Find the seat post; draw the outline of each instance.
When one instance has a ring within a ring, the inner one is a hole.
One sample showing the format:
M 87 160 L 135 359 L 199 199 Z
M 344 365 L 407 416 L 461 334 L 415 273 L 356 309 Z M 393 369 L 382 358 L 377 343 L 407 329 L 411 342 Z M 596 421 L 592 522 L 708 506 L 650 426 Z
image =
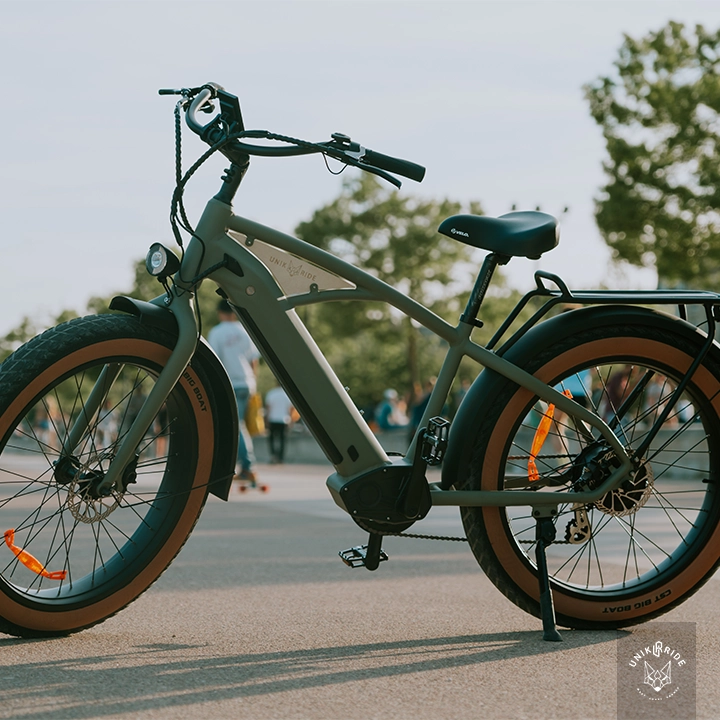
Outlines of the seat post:
M 477 278 L 472 292 L 469 298 L 465 309 L 460 318 L 461 322 L 476 326 L 483 326 L 477 319 L 478 313 L 487 291 L 492 277 L 498 265 L 506 265 L 509 261 L 511 257 L 495 253 L 490 253 L 485 259 Z

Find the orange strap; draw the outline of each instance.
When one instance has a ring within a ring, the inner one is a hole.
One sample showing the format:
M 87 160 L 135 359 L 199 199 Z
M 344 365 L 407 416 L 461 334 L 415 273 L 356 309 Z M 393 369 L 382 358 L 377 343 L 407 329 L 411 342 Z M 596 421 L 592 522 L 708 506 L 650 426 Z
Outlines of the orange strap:
M 528 463 L 528 479 L 530 483 L 539 480 L 540 476 L 535 461 L 549 433 L 553 420 L 555 409 L 555 404 L 549 404 L 547 411 L 544 413 L 536 430 L 531 447 L 530 456 Z M 564 390 L 562 394 L 572 399 L 572 393 L 568 390 Z
M 29 553 L 14 544 L 15 529 L 10 529 L 4 532 L 5 543 L 17 557 L 22 564 L 35 573 L 49 579 L 58 580 L 64 580 L 67 574 L 67 571 L 60 571 L 50 572 L 46 570 L 42 563 Z

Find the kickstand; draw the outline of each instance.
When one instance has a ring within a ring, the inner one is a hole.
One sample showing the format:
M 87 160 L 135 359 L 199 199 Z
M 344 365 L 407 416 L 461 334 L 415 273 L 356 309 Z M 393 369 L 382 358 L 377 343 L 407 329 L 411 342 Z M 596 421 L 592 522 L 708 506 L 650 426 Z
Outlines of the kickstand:
M 561 642 L 562 638 L 556 628 L 555 614 L 549 580 L 545 550 L 554 541 L 556 534 L 556 529 L 552 517 L 557 513 L 544 508 L 537 508 L 532 511 L 536 519 L 536 563 L 538 571 L 540 612 L 543 626 L 543 640 L 554 642 Z

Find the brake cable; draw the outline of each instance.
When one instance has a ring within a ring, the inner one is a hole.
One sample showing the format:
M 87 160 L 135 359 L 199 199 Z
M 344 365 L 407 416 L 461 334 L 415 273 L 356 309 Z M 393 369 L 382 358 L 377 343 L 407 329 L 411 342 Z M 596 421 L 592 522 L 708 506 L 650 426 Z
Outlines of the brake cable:
M 208 159 L 230 142 L 244 138 L 255 138 L 281 142 L 310 150 L 323 155 L 328 170 L 334 174 L 340 174 L 331 170 L 327 164 L 327 156 L 332 157 L 347 166 L 354 166 L 368 172 L 382 173 L 382 177 L 396 183 L 396 179 L 369 165 L 364 167 L 359 161 L 347 155 L 339 149 L 335 152 L 324 144 L 312 142 L 264 130 L 247 130 L 227 135 L 213 145 L 199 157 L 183 176 L 181 165 L 181 138 L 182 132 L 180 112 L 183 101 L 176 103 L 175 112 L 176 146 L 176 184 L 171 203 L 171 223 L 176 241 L 182 250 L 183 244 L 178 225 L 192 236 L 202 241 L 196 234 L 186 215 L 183 200 L 184 189 L 189 180 Z M 251 150 L 247 154 L 253 154 Z
M 236 133 L 226 134 L 201 155 L 185 173 L 182 172 L 182 121 L 180 113 L 188 98 L 177 102 L 174 110 L 175 122 L 175 179 L 176 185 L 171 199 L 170 220 L 173 235 L 181 252 L 181 266 L 185 253 L 180 227 L 192 237 L 200 242 L 201 252 L 198 267 L 202 265 L 202 261 L 205 253 L 205 244 L 202 238 L 197 235 L 187 216 L 183 199 L 185 188 L 190 179 L 209 158 L 229 143 L 246 137 L 282 142 L 322 154 L 327 170 L 335 175 L 341 174 L 349 164 L 377 174 L 397 185 L 399 181 L 379 169 L 368 166 L 363 168 L 357 159 L 347 156 L 340 148 L 336 153 L 324 144 L 314 143 L 296 138 L 263 130 L 245 130 Z M 330 169 L 327 159 L 328 154 L 345 165 L 338 173 Z M 198 332 L 200 337 L 201 331 L 201 317 L 197 292 L 194 297 L 195 308 L 199 323 Z M 180 276 L 181 282 L 192 286 L 197 279 L 187 281 Z M 248 155 L 253 154 L 251 150 Z

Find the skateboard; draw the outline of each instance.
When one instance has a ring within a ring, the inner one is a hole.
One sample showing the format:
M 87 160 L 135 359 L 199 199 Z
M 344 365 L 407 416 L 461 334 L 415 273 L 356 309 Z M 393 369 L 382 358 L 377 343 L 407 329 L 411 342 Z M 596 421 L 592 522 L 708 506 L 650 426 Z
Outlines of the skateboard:
M 261 483 L 256 480 L 243 479 L 236 477 L 235 479 L 238 483 L 238 491 L 243 493 L 251 489 L 256 489 L 264 493 L 268 492 L 271 487 L 267 484 Z

